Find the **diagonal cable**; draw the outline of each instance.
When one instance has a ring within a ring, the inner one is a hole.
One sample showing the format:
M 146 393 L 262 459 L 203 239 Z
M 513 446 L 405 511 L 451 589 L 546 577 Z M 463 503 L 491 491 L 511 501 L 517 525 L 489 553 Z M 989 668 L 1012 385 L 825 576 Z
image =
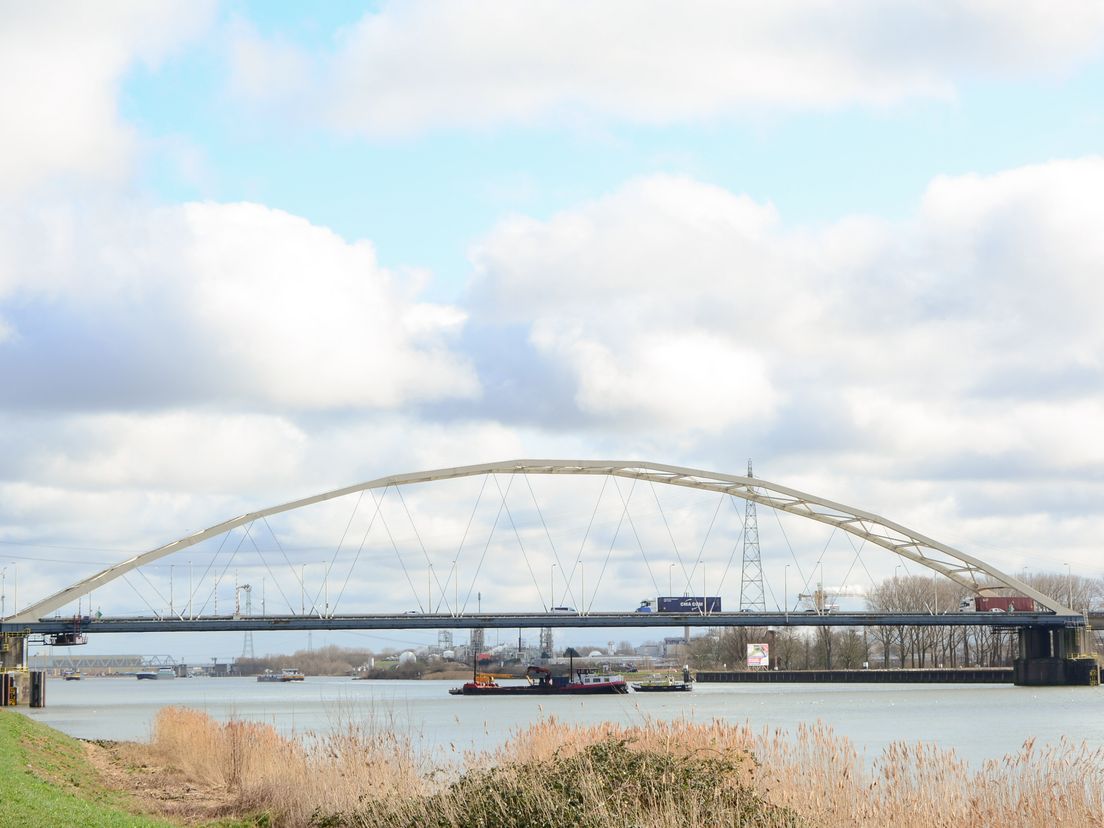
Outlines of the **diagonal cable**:
M 587 607 L 587 612 L 589 612 L 594 600 L 595 600 L 614 547 L 625 519 L 628 512 L 628 502 L 621 493 L 616 479 L 614 479 L 614 486 L 618 493 L 623 504 L 623 509 L 616 528 L 611 540 L 596 583 L 594 589 L 590 603 Z M 634 478 L 630 487 L 629 499 L 630 501 L 637 481 Z
M 200 611 L 201 616 L 212 596 L 217 594 L 217 590 L 221 580 L 225 575 L 245 540 L 249 535 L 254 524 L 251 522 L 245 526 L 245 531 L 234 550 L 229 557 L 221 573 L 216 576 L 215 582 L 214 586 L 201 606 Z
M 505 495 L 502 494 L 501 487 L 498 487 L 497 477 L 493 475 L 488 475 L 495 478 L 496 486 L 502 496 L 495 519 L 489 531 L 486 542 L 474 575 L 465 595 L 465 598 L 461 610 L 461 615 L 465 611 L 467 606 L 470 601 L 471 594 L 474 589 L 492 539 L 505 506 Z M 507 496 L 513 484 L 513 477 L 512 475 L 506 489 Z
M 656 504 L 669 536 L 678 562 L 683 574 L 686 579 L 686 588 L 687 592 L 691 591 L 690 586 L 693 575 L 696 570 L 696 565 L 687 576 L 686 568 L 671 529 L 667 520 L 656 490 L 654 482 L 649 481 Z M 631 515 L 630 517 L 630 526 L 631 524 Z M 658 594 L 658 585 L 657 587 L 657 596 Z
M 379 516 L 382 500 L 376 504 L 376 509 L 363 535 L 355 556 L 351 564 L 337 596 L 334 602 L 333 608 L 335 612 L 341 600 L 347 587 L 352 574 L 355 569 L 376 519 Z
M 426 548 L 420 536 L 410 511 L 402 494 L 401 487 L 396 486 L 395 490 L 399 498 L 416 539 L 424 555 L 431 578 L 435 581 L 442 598 L 435 609 L 432 604 L 432 596 L 427 596 L 427 612 L 436 613 L 442 601 L 445 605 L 447 610 L 452 614 L 447 597 L 441 587 L 440 579 L 434 569 Z
M 326 587 L 329 577 L 346 537 L 359 509 L 365 490 L 362 489 L 359 493 L 348 521 L 341 537 L 332 557 L 327 564 L 323 576 L 323 585 L 316 594 L 313 602 L 317 604 L 319 598 Z M 325 615 L 329 615 L 331 611 L 327 600 L 324 604 Z
M 588 525 L 581 542 L 571 573 L 572 580 L 576 569 L 576 568 L 582 565 L 582 556 L 600 504 L 610 477 L 603 474 L 603 481 L 602 486 L 595 503 Z M 582 593 L 581 597 L 580 610 L 584 616 L 587 612 L 587 602 L 585 592 L 585 583 L 581 588 Z
M 420 611 L 424 613 L 428 613 L 430 608 L 427 605 L 424 609 L 413 583 L 394 538 L 384 515 L 380 510 L 379 516 L 401 566 L 402 570 L 418 606 Z M 389 487 L 386 487 L 381 495 L 378 502 L 381 507 L 385 495 Z M 375 496 L 373 492 L 373 500 Z
M 279 580 L 267 562 L 262 551 L 254 538 L 249 534 L 249 539 L 252 545 L 265 568 L 268 573 L 272 578 L 275 586 L 287 605 L 291 613 L 294 614 L 294 610 L 290 601 L 287 597 L 283 590 Z
M 546 536 L 551 547 L 556 565 L 560 570 L 562 575 L 565 573 L 559 558 L 557 549 L 553 541 L 532 487 L 529 475 L 525 475 L 525 479 L 532 499 Z M 571 578 L 566 578 L 566 594 L 570 599 L 569 604 L 574 605 L 577 603 L 574 597 L 573 591 L 571 587 Z M 553 590 L 553 606 L 559 606 L 554 601 L 554 587 Z M 571 574 L 573 577 L 574 571 L 574 566 Z
M 503 494 L 503 507 L 511 526 L 525 562 L 532 579 L 537 592 L 538 598 L 543 603 L 542 594 L 530 561 L 526 552 L 514 519 L 506 501 L 505 494 Z M 496 477 L 495 482 L 501 494 L 502 490 L 498 482 Z M 547 611 L 551 611 L 552 604 L 547 604 Z M 550 594 L 550 602 L 554 596 Z
M 300 576 L 296 571 L 294 566 L 290 561 L 286 553 L 274 531 L 265 516 L 262 520 L 272 537 L 285 562 L 288 566 L 293 576 L 300 585 L 302 594 L 306 594 L 305 578 Z M 305 613 L 305 608 L 301 607 L 301 611 Z M 293 606 L 291 614 L 295 614 Z
M 479 507 L 487 482 L 488 476 L 484 474 L 482 484 L 458 547 L 457 552 L 448 576 L 445 583 L 445 589 L 455 579 L 457 589 L 459 589 L 459 565 L 464 545 Z M 458 599 L 456 600 L 457 605 L 454 609 L 454 615 L 458 616 L 462 614 Z

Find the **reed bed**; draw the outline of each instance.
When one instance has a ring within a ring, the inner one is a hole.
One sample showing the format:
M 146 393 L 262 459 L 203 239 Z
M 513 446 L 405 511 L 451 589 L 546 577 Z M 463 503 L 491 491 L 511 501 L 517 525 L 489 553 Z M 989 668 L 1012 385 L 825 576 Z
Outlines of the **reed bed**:
M 639 725 L 574 725 L 549 717 L 515 734 L 503 747 L 464 756 L 462 762 L 432 764 L 420 758 L 412 737 L 400 737 L 377 723 L 364 726 L 349 721 L 335 734 L 285 739 L 268 726 L 241 722 L 218 723 L 201 713 L 174 708 L 158 715 L 150 749 L 200 783 L 223 786 L 234 794 L 234 811 L 239 814 L 265 812 L 276 826 L 389 826 L 448 828 L 472 825 L 541 828 L 571 824 L 586 828 L 608 825 L 665 828 L 690 824 L 779 828 L 857 826 L 861 828 L 961 828 L 962 824 L 1026 828 L 1104 825 L 1104 752 L 1066 741 L 1042 748 L 1029 741 L 1019 753 L 972 768 L 949 751 L 922 744 L 894 743 L 869 764 L 850 742 L 819 722 L 790 734 L 723 722 L 649 721 Z

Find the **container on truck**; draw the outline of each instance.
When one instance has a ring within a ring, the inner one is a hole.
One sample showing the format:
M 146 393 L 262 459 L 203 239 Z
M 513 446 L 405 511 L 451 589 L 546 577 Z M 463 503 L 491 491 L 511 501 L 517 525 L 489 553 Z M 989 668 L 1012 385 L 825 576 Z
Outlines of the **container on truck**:
M 720 596 L 659 596 L 654 599 L 644 599 L 636 610 L 638 612 L 680 613 L 714 613 L 722 611 L 722 602 Z
M 1026 596 L 974 596 L 962 599 L 959 611 L 966 612 L 1036 612 L 1035 600 Z

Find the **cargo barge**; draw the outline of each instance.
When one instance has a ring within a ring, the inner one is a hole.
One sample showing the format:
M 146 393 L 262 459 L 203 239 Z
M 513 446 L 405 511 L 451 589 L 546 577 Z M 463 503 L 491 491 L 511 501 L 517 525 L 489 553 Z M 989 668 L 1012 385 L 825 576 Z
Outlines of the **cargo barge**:
M 450 695 L 469 696 L 532 696 L 555 695 L 603 695 L 628 693 L 629 686 L 622 676 L 592 673 L 585 671 L 570 671 L 568 676 L 553 676 L 550 670 L 533 665 L 527 669 L 524 684 L 499 685 L 493 677 L 475 674 L 472 680 L 459 687 L 449 688 Z

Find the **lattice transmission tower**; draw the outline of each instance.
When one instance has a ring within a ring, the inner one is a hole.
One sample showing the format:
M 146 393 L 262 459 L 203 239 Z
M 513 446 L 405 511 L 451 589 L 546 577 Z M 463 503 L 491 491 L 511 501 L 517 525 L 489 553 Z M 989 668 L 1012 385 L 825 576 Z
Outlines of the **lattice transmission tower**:
M 756 507 L 755 501 L 747 500 L 745 510 L 744 536 L 740 604 L 740 610 L 766 612 L 762 570 Z M 752 463 L 749 458 L 747 476 L 753 478 Z
M 247 617 L 252 615 L 252 608 L 251 595 L 252 589 L 250 584 L 235 585 L 235 610 L 234 617 L 237 618 L 241 617 L 240 593 L 245 591 L 245 613 Z M 252 631 L 244 631 L 243 643 L 241 659 L 255 659 Z

